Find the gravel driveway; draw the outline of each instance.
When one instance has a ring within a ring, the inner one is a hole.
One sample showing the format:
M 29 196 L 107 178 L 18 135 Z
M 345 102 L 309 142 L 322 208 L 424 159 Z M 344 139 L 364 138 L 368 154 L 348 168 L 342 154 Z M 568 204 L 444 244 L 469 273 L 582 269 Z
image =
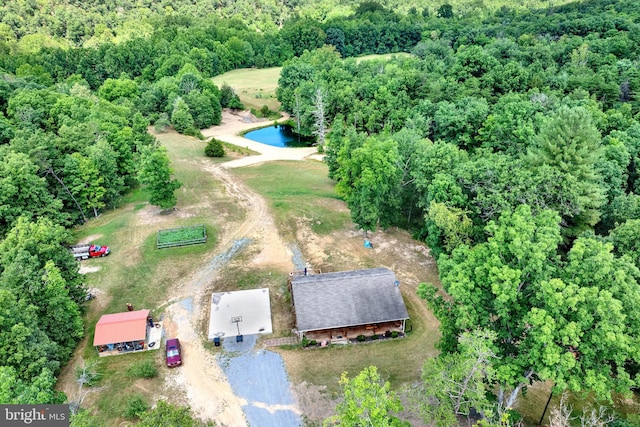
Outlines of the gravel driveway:
M 296 406 L 291 392 L 290 385 L 282 358 L 276 353 L 262 349 L 255 349 L 256 335 L 245 335 L 242 342 L 238 342 L 233 338 L 223 339 L 223 352 L 218 354 L 217 361 L 227 377 L 234 394 L 244 402 L 242 408 L 249 425 L 257 427 L 285 427 L 302 425 L 300 412 Z

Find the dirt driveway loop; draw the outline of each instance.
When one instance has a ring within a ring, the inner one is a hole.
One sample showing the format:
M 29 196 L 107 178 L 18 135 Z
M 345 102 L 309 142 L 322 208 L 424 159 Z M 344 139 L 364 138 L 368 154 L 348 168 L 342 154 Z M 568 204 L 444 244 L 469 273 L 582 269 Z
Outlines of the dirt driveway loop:
M 278 160 L 301 160 L 315 154 L 316 148 L 293 149 L 273 147 L 248 140 L 238 135 L 241 131 L 256 127 L 257 123 L 245 113 L 234 114 L 225 110 L 222 125 L 203 130 L 204 135 L 254 150 L 260 154 L 235 160 L 216 166 L 207 165 L 206 170 L 222 182 L 226 190 L 246 212 L 244 222 L 228 234 L 220 236 L 220 252 L 206 265 L 182 286 L 177 286 L 181 295 L 171 295 L 174 302 L 166 310 L 164 318 L 168 334 L 180 337 L 186 357 L 185 364 L 179 369 L 173 370 L 167 378 L 167 389 L 181 388 L 195 415 L 202 420 L 214 420 L 219 426 L 284 427 L 302 425 L 301 411 L 293 396 L 282 357 L 274 352 L 256 348 L 257 336 L 245 335 L 241 343 L 229 338 L 223 341 L 222 352 L 215 356 L 204 348 L 196 327 L 207 309 L 202 302 L 207 299 L 203 292 L 215 277 L 219 269 L 250 246 L 260 248 L 253 262 L 268 265 L 277 265 L 289 269 L 294 267 L 294 253 L 281 239 L 265 200 L 258 194 L 234 179 L 225 169 Z

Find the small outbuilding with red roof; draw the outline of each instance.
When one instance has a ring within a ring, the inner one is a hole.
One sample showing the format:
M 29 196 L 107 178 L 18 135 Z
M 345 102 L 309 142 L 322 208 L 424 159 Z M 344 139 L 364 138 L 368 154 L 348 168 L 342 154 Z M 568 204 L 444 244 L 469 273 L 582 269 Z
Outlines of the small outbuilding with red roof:
M 100 353 L 109 353 L 113 351 L 121 352 L 136 351 L 144 350 L 147 339 L 148 331 L 148 322 L 150 310 L 139 310 L 103 315 L 99 320 L 96 325 L 93 344 Z

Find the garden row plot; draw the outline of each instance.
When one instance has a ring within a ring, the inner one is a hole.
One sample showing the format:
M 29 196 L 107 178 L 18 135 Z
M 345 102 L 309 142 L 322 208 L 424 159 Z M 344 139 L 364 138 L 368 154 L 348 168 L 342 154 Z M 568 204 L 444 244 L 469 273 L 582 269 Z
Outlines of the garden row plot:
M 205 243 L 207 239 L 207 235 L 205 225 L 197 225 L 195 226 L 191 226 L 176 228 L 159 230 L 157 233 L 157 249 L 164 248 L 182 246 L 196 244 Z

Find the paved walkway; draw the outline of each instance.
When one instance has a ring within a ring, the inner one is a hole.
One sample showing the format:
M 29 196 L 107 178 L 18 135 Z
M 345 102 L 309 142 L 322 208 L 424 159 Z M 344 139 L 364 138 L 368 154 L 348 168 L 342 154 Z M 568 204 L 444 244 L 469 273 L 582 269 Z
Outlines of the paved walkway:
M 264 341 L 264 346 L 268 347 L 273 346 L 290 345 L 294 345 L 299 344 L 299 340 L 295 337 L 280 337 L 282 338 L 278 338 L 268 339 Z

